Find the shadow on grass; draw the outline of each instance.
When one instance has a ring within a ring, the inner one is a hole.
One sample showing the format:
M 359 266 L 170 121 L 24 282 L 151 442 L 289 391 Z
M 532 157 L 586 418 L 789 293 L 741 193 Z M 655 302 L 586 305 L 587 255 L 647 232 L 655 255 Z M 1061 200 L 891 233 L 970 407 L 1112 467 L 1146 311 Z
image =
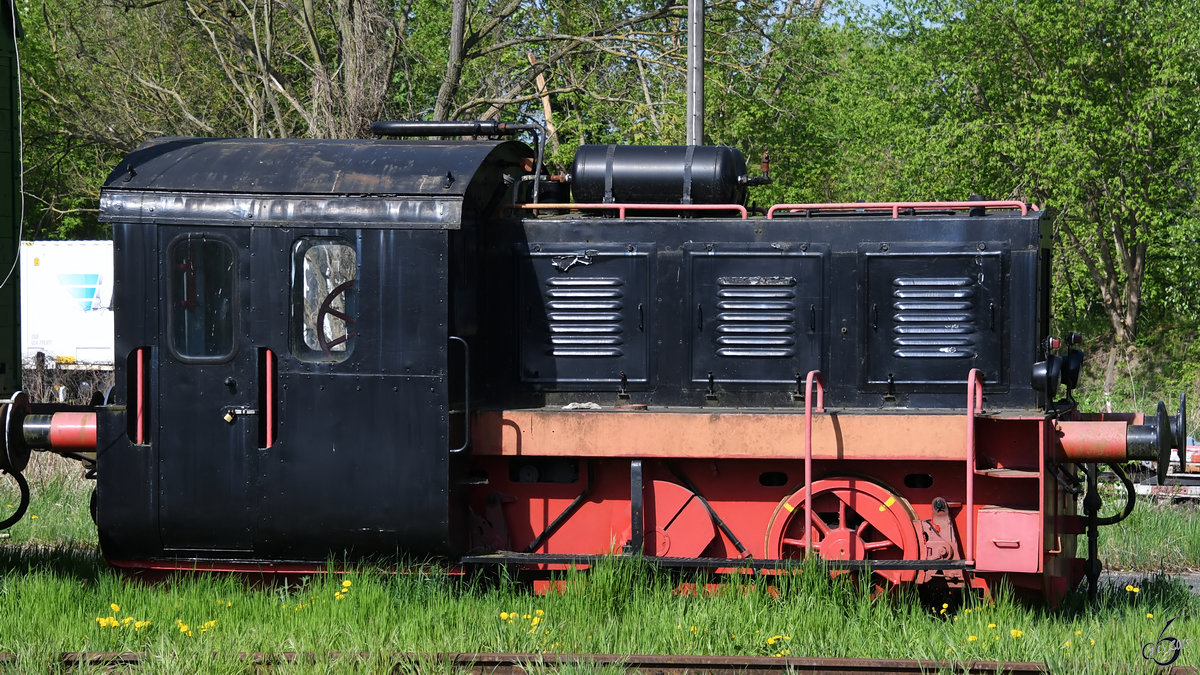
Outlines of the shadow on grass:
M 1088 614 L 1111 612 L 1134 606 L 1154 606 L 1183 609 L 1189 606 L 1200 606 L 1200 600 L 1183 580 L 1167 574 L 1160 573 L 1134 580 L 1125 586 L 1101 583 L 1094 603 L 1088 599 L 1086 582 L 1068 594 L 1056 610 L 1051 610 L 1055 616 L 1071 619 Z
M 75 577 L 82 580 L 93 579 L 102 574 L 108 573 L 111 569 L 97 549 L 89 547 L 72 548 L 60 546 L 26 544 L 12 547 L 0 546 L 0 576 L 10 574 L 21 574 L 39 571 L 49 572 L 63 577 Z

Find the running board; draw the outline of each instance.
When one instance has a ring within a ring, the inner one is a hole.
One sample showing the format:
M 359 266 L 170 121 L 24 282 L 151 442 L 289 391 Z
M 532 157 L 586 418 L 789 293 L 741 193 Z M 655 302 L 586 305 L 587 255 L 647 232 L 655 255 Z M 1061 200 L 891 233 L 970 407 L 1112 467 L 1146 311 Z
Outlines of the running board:
M 785 559 L 756 560 L 749 558 L 680 558 L 622 555 L 582 555 L 500 552 L 492 554 L 466 556 L 459 559 L 459 563 L 465 565 L 497 564 L 512 565 L 595 565 L 605 561 L 630 560 L 662 567 L 715 569 L 720 568 L 752 569 L 756 570 L 797 569 L 804 565 L 803 560 Z M 818 560 L 817 564 L 836 570 L 956 570 L 973 571 L 963 560 L 923 560 L 919 561 L 901 560 Z

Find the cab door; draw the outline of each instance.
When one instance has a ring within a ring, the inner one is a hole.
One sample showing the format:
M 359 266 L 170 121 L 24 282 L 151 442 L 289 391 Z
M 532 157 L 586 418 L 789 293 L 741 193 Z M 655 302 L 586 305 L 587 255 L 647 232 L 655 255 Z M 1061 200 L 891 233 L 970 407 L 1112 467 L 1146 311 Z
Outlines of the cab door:
M 270 444 L 258 451 L 255 552 L 269 558 L 324 561 L 334 557 L 442 553 L 451 548 L 448 419 L 447 348 L 446 231 L 439 229 L 292 227 L 256 229 L 254 249 L 271 252 L 273 263 L 263 267 L 252 291 L 255 305 L 272 308 L 254 315 L 269 335 L 265 345 L 275 357 Z
M 246 551 L 253 545 L 251 500 L 259 432 L 258 352 L 252 332 L 250 290 L 252 276 L 249 228 L 194 228 L 163 225 L 159 230 L 161 295 L 164 305 L 160 320 L 157 376 L 152 438 L 159 451 L 159 528 L 164 551 Z

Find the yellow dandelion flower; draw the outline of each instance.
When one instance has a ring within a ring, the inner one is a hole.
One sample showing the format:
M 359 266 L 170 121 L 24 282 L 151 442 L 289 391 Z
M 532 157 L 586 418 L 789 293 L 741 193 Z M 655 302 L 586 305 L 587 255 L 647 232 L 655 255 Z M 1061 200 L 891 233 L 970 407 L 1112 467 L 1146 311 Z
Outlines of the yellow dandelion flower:
M 694 625 L 690 626 L 690 631 L 694 633 L 695 633 L 698 631 L 698 627 Z
M 37 515 L 33 515 L 32 514 L 31 519 L 35 520 L 39 518 L 39 516 Z
M 96 621 L 102 626 L 105 625 L 106 622 L 105 618 L 101 617 L 96 617 Z
M 731 634 L 731 639 L 736 639 L 737 637 L 737 635 L 735 634 Z
M 975 635 L 969 635 L 968 640 L 969 642 L 973 642 L 978 641 L 978 637 Z
M 1095 645 L 1095 640 L 1093 639 L 1089 639 L 1089 641 L 1091 645 Z
M 995 635 L 994 638 L 994 640 L 998 641 L 1000 639 L 999 635 Z
M 499 615 L 500 620 L 505 621 L 507 621 L 510 615 L 506 612 L 501 612 Z
M 969 608 L 965 610 L 966 615 L 967 614 L 969 614 L 973 611 Z
M 541 622 L 541 618 L 539 617 L 534 617 L 531 621 L 531 626 L 536 626 Z
M 774 657 L 781 657 L 782 655 L 781 653 L 778 653 L 774 654 Z
M 1019 638 L 1023 636 L 1023 631 L 1015 629 L 1010 630 L 1010 634 L 1014 639 Z
M 790 641 L 791 640 L 790 636 L 785 636 L 787 635 L 783 636 L 782 635 L 782 639 L 786 641 Z
M 1131 587 L 1131 592 L 1132 592 L 1136 594 L 1140 592 L 1140 588 L 1138 587 L 1135 586 Z
M 948 603 L 943 603 L 942 605 L 942 609 L 947 609 L 948 607 Z
M 994 629 L 996 628 L 996 624 L 994 623 L 989 623 L 988 626 L 989 629 Z
M 767 639 L 766 644 L 769 645 L 774 645 L 776 641 L 777 640 L 773 637 Z
M 549 632 L 548 629 L 543 630 L 544 634 L 548 635 Z
M 790 650 L 786 649 L 785 648 L 782 652 L 783 655 L 785 656 L 790 655 Z
M 1074 634 L 1078 636 L 1082 635 L 1082 631 L 1080 630 L 1076 630 Z
M 1064 644 L 1065 647 L 1070 647 L 1072 643 L 1071 640 L 1067 640 Z
M 1148 618 L 1154 618 L 1154 614 L 1152 613 L 1147 613 L 1146 616 Z
M 938 613 L 944 615 L 946 613 L 946 609 L 944 608 L 942 608 Z
M 341 585 L 345 588 L 349 588 L 352 584 L 352 580 L 346 579 L 348 580 L 343 580 Z
M 187 630 L 189 631 L 186 631 L 186 636 L 191 637 L 193 636 L 193 632 L 191 630 Z
M 227 601 L 229 602 L 226 602 L 226 607 L 230 607 L 232 606 L 232 602 L 231 601 Z
M 545 612 L 541 609 L 537 609 L 536 611 L 535 609 L 535 615 L 541 617 L 539 616 L 544 616 Z
M 676 627 L 677 630 L 681 630 L 682 629 L 681 624 L 677 624 Z
M 111 606 L 110 607 L 114 613 L 120 611 L 120 606 L 114 603 L 109 605 Z
M 124 625 L 127 625 L 135 620 L 130 616 L 127 616 L 120 622 Z
M 335 597 L 335 600 L 341 600 L 345 597 L 343 593 L 336 593 L 334 597 Z

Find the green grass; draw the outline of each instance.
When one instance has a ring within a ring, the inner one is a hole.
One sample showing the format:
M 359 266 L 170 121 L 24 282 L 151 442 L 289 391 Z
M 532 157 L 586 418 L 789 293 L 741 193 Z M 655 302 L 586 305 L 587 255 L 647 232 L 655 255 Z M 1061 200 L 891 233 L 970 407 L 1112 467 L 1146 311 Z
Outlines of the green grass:
M 313 652 L 323 657 L 296 665 L 302 670 L 379 670 L 390 665 L 391 652 L 675 653 L 692 654 L 839 657 L 1013 660 L 1043 662 L 1055 672 L 1110 672 L 1116 663 L 1152 673 L 1154 666 L 1140 657 L 1144 643 L 1155 641 L 1167 620 L 1176 617 L 1169 634 L 1193 640 L 1176 665 L 1200 665 L 1200 601 L 1177 582 L 1162 576 L 1139 584 L 1139 593 L 1107 587 L 1094 607 L 1075 593 L 1057 610 L 1024 606 L 1002 591 L 991 599 L 950 597 L 945 608 L 910 591 L 877 599 L 850 581 L 832 580 L 816 567 L 785 576 L 734 578 L 711 594 L 678 594 L 677 579 L 641 564 L 614 560 L 586 573 L 566 573 L 566 592 L 539 597 L 525 584 L 506 578 L 459 578 L 435 566 L 406 566 L 404 575 L 367 568 L 287 579 L 185 573 L 152 582 L 110 570 L 96 552 L 85 500 L 91 485 L 59 470 L 31 470 L 35 501 L 28 516 L 0 546 L 0 651 L 13 652 L 20 671 L 55 670 L 61 651 L 145 651 L 153 672 L 244 672 L 238 652 Z M 1141 504 L 1128 526 L 1105 529 L 1104 549 L 1120 557 L 1135 550 L 1139 528 L 1150 529 L 1149 540 L 1168 540 L 1152 569 L 1170 559 L 1195 568 L 1195 520 L 1194 511 L 1179 519 L 1174 508 Z M 330 663 L 323 654 L 370 651 L 365 661 L 346 659 Z M 444 665 L 425 662 L 410 667 L 412 672 L 448 672 Z M 571 672 L 612 672 L 616 669 L 572 668 Z
M 1058 611 L 1024 607 L 1000 592 L 991 602 L 970 597 L 962 606 L 925 605 L 912 592 L 876 599 L 852 582 L 832 581 L 817 568 L 769 579 L 736 578 L 712 594 L 680 595 L 669 576 L 638 564 L 614 560 L 587 573 L 567 573 L 565 593 L 535 596 L 527 585 L 504 579 L 487 583 L 457 578 L 435 568 L 409 568 L 411 573 L 393 574 L 367 570 L 308 576 L 290 583 L 262 583 L 239 575 L 179 574 L 152 585 L 111 572 L 97 559 L 41 551 L 8 558 L 0 585 L 0 650 L 16 653 L 22 670 L 52 669 L 63 651 L 145 651 L 157 670 L 239 669 L 238 651 L 371 652 L 377 660 L 392 652 L 467 652 L 471 651 L 726 654 L 1040 661 L 1059 672 L 1108 672 L 1113 663 L 1141 667 L 1142 644 L 1154 641 L 1167 618 L 1179 617 L 1171 627 L 1175 637 L 1197 636 L 1197 599 L 1166 579 L 1142 583 L 1138 593 L 1108 588 L 1096 607 L 1087 607 L 1077 595 Z M 1180 664 L 1196 664 L 1200 648 L 1185 650 Z
M 1130 516 L 1118 525 L 1099 528 L 1099 556 L 1107 569 L 1149 572 L 1172 572 L 1200 570 L 1200 504 L 1194 502 L 1172 503 L 1168 500 L 1155 500 L 1139 497 Z M 1102 515 L 1119 513 L 1125 502 L 1125 489 L 1112 486 L 1102 486 L 1101 492 L 1105 504 Z M 1086 545 L 1086 538 L 1081 535 L 1078 541 L 1081 547 Z

